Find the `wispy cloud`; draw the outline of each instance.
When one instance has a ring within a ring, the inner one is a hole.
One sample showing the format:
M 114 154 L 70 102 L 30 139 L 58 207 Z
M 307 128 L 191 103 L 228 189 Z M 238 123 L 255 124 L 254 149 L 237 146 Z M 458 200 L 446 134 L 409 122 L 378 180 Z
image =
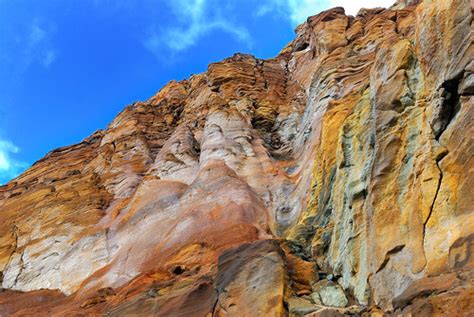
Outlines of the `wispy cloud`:
M 52 50 L 47 50 L 49 51 L 46 51 L 43 57 L 42 62 L 43 66 L 47 68 L 56 60 L 57 55 L 56 51 Z
M 5 32 L 0 38 L 0 68 L 9 73 L 10 77 L 15 77 L 20 76 L 32 66 L 37 65 L 48 69 L 57 59 L 58 53 L 53 43 L 54 24 L 38 18 L 34 18 L 28 23 L 22 25 L 15 28 L 15 32 Z
M 23 46 L 23 54 L 25 66 L 27 69 L 31 64 L 36 62 L 40 63 L 43 67 L 48 68 L 56 59 L 57 53 L 53 47 L 51 41 L 51 34 L 47 30 L 46 26 L 41 23 L 39 19 L 34 19 L 30 27 L 29 31 L 22 42 Z
M 28 164 L 24 162 L 18 160 L 14 158 L 14 155 L 18 153 L 21 150 L 11 142 L 7 140 L 0 140 L 0 185 L 4 184 L 13 178 L 17 176 L 27 168 Z
M 176 18 L 176 25 L 171 26 L 160 30 L 153 29 L 145 39 L 144 42 L 145 47 L 157 55 L 163 52 L 163 48 L 175 52 L 179 52 L 187 49 L 193 46 L 203 37 L 214 31 L 222 31 L 227 33 L 237 40 L 251 45 L 251 36 L 246 28 L 232 21 L 229 17 L 233 15 L 227 11 L 230 7 L 221 4 L 221 2 L 216 0 L 168 0 L 168 5 Z
M 225 32 L 236 40 L 251 46 L 252 40 L 250 33 L 241 23 L 236 21 L 235 10 L 239 9 L 239 0 L 222 1 L 218 0 L 163 0 L 176 20 L 168 26 L 164 27 L 152 26 L 143 40 L 143 44 L 146 48 L 157 56 L 168 56 L 181 52 L 194 46 L 207 35 L 215 31 Z M 308 16 L 314 15 L 324 10 L 337 6 L 343 6 L 348 14 L 356 14 L 361 7 L 388 7 L 396 0 L 363 0 L 359 1 L 351 0 L 258 0 L 256 9 L 253 15 L 260 18 L 266 16 L 276 16 L 287 21 L 294 27 L 304 22 Z

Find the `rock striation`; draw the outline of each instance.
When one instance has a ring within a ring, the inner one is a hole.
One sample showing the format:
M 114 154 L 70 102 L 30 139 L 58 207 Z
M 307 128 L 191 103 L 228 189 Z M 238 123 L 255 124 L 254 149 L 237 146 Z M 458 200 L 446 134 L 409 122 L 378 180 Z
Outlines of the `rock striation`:
M 274 59 L 263 60 L 241 53 L 209 66 L 207 71 L 180 82 L 171 81 L 149 100 L 131 104 L 105 130 L 97 132 L 79 144 L 54 150 L 0 190 L 0 316 L 50 315 L 55 316 L 71 315 L 244 316 L 332 316 L 353 315 L 462 316 L 474 313 L 474 89 L 473 2 L 469 0 L 404 1 L 386 9 L 362 9 L 356 17 L 346 15 L 343 8 L 335 8 L 310 17 L 296 29 L 296 37 Z

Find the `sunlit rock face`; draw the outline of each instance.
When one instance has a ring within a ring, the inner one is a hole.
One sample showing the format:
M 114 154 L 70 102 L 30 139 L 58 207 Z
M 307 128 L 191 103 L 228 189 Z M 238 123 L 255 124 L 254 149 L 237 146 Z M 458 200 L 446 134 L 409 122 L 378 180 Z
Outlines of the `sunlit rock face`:
M 241 53 L 209 66 L 208 71 L 180 82 L 170 82 L 151 99 L 128 106 L 104 131 L 99 131 L 77 145 L 54 150 L 18 178 L 0 188 L 0 315 L 52 315 L 263 316 L 307 315 L 313 316 L 364 315 L 389 313 L 420 316 L 465 315 L 474 312 L 474 140 L 474 94 L 473 2 L 468 0 L 402 1 L 387 9 L 363 9 L 356 17 L 346 16 L 341 7 L 311 17 L 296 29 L 296 38 L 273 59 L 261 60 Z

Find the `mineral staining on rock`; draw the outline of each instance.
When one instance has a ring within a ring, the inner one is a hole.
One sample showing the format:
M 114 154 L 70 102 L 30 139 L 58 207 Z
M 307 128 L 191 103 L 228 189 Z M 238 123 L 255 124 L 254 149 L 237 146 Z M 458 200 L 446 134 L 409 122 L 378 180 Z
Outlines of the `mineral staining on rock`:
M 0 281 L 0 315 L 63 315 L 84 314 L 190 316 L 376 315 L 385 312 L 406 315 L 465 315 L 474 310 L 473 122 L 474 116 L 474 64 L 472 0 L 400 1 L 390 9 L 364 9 L 356 17 L 346 16 L 341 7 L 311 17 L 296 29 L 296 38 L 273 59 L 261 60 L 242 53 L 209 66 L 208 71 L 180 82 L 171 82 L 149 100 L 128 106 L 104 131 L 99 131 L 77 145 L 54 150 L 14 181 L 0 188 Z

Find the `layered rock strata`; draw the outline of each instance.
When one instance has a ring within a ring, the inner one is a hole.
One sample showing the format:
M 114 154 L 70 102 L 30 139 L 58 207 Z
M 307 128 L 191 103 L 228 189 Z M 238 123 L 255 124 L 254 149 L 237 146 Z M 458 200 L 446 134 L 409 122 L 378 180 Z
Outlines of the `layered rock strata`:
M 207 72 L 180 82 L 172 81 L 149 100 L 129 105 L 105 130 L 97 132 L 79 144 L 54 150 L 15 180 L 0 188 L 0 315 L 113 315 L 203 316 L 366 315 L 467 315 L 474 312 L 474 191 L 474 127 L 474 94 L 473 2 L 468 0 L 429 0 L 423 1 L 400 1 L 390 9 L 364 9 L 355 17 L 346 15 L 341 7 L 311 17 L 296 29 L 296 38 L 273 59 L 263 60 L 242 53 L 210 65 Z

